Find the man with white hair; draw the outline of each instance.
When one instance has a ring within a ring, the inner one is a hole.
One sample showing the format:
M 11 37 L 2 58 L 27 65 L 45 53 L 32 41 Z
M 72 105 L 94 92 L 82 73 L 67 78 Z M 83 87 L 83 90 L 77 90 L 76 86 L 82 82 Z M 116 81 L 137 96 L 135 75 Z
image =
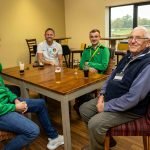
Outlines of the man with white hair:
M 92 99 L 92 100 L 81 105 L 80 109 L 80 113 L 83 119 L 88 125 L 89 134 L 90 138 L 90 146 L 82 149 L 85 150 L 100 150 L 104 149 L 103 143 L 107 132 L 110 128 L 136 119 L 144 116 L 148 108 L 150 95 L 150 47 L 149 49 L 150 43 L 150 34 L 148 30 L 144 27 L 135 27 L 131 33 L 128 40 L 129 49 L 129 53 L 120 61 L 116 69 L 114 70 L 101 89 L 98 98 Z

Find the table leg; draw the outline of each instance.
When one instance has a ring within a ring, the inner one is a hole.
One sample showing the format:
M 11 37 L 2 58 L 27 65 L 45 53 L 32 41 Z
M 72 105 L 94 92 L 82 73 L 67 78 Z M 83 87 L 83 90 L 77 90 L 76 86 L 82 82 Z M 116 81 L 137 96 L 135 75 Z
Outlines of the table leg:
M 116 49 L 116 41 L 117 40 L 113 39 L 110 41 L 111 49 L 114 50 Z
M 62 100 L 61 103 L 62 118 L 63 129 L 64 141 L 64 149 L 67 150 L 71 150 L 72 149 L 71 144 L 71 137 L 70 124 L 69 109 L 69 102 L 66 100 Z
M 73 67 L 73 59 L 74 55 L 73 57 L 74 53 L 72 51 L 72 69 Z

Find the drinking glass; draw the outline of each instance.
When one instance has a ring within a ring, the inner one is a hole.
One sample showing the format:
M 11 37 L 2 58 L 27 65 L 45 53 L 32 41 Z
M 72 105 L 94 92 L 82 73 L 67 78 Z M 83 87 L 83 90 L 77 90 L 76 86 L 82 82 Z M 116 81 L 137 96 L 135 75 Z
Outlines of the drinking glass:
M 83 67 L 84 75 L 85 79 L 88 79 L 89 75 L 89 69 L 88 62 L 85 62 L 85 65 Z
M 61 67 L 57 66 L 55 66 L 55 75 L 56 83 L 60 83 L 61 81 Z
M 21 75 L 25 74 L 24 73 L 24 69 L 25 67 L 24 63 L 20 62 L 19 63 L 19 70 Z
M 74 59 L 73 62 L 74 74 L 78 74 L 79 64 L 79 60 L 78 59 Z

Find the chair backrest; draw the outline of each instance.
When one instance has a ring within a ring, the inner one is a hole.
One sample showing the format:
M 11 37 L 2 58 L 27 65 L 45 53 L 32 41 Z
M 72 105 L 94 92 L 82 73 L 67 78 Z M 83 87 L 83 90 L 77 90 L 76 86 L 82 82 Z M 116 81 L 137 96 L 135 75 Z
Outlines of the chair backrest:
M 118 43 L 117 48 L 117 50 L 128 50 L 129 49 L 128 44 L 129 43 Z
M 114 136 L 150 136 L 150 103 L 146 114 L 144 114 L 146 115 L 138 119 L 128 122 L 124 124 L 119 125 L 110 129 L 107 133 L 107 134 Z
M 86 48 L 86 43 L 81 43 L 80 49 L 83 50 Z
M 105 74 L 110 75 L 111 74 L 113 69 L 114 69 L 115 65 L 115 61 L 114 57 L 115 51 L 113 49 L 109 48 L 110 56 L 110 58 L 108 66 L 105 72 Z
M 63 55 L 70 55 L 71 51 L 68 45 L 62 45 Z
M 36 39 L 26 39 L 26 40 L 28 47 L 30 53 L 32 53 L 36 54 L 37 44 Z
M 63 54 L 65 61 L 67 67 L 70 67 L 70 57 L 71 51 L 68 45 L 62 45 Z

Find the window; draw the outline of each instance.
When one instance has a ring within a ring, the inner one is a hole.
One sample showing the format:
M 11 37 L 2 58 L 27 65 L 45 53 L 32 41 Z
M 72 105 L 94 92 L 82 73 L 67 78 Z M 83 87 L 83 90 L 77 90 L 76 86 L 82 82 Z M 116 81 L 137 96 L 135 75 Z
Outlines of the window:
M 128 36 L 133 28 L 137 26 L 144 26 L 148 28 L 150 31 L 150 2 L 148 3 L 142 3 L 129 5 L 121 6 L 110 7 L 110 12 L 109 10 L 110 17 L 109 21 L 110 27 L 109 33 L 111 37 Z
M 137 25 L 140 26 L 144 26 L 150 29 L 150 3 L 149 5 L 145 5 L 141 6 L 138 7 L 138 20 Z

